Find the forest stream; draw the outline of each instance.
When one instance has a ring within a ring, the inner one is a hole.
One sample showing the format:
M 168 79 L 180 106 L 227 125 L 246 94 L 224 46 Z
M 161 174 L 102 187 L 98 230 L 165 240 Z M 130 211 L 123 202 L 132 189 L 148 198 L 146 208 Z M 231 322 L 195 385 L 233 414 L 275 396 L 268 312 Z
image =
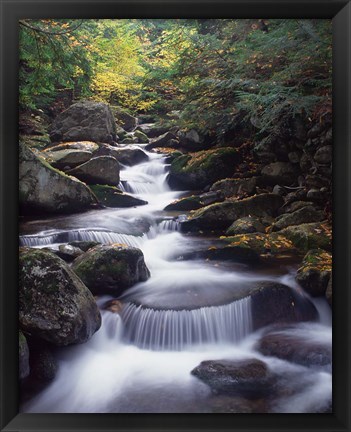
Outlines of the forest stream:
M 331 309 L 324 298 L 310 298 L 295 281 L 297 266 L 294 260 L 270 267 L 253 266 L 248 263 L 216 259 L 212 261 L 198 255 L 195 251 L 216 247 L 216 239 L 210 235 L 201 235 L 182 232 L 181 223 L 187 212 L 164 211 L 165 207 L 176 199 L 186 195 L 185 191 L 172 190 L 167 180 L 169 168 L 167 155 L 145 150 L 145 144 L 137 145 L 149 159 L 132 166 L 121 166 L 119 187 L 127 193 L 148 203 L 139 207 L 95 209 L 79 214 L 46 217 L 24 222 L 21 227 L 20 245 L 34 248 L 58 248 L 60 244 L 75 241 L 94 241 L 104 244 L 127 244 L 141 249 L 150 273 L 150 278 L 133 286 L 117 298 L 117 312 L 105 307 L 116 297 L 105 295 L 96 297 L 102 318 L 101 328 L 85 343 L 57 349 L 58 371 L 53 381 L 40 391 L 32 392 L 23 397 L 21 412 L 87 413 L 152 413 L 275 412 L 326 412 L 331 405 L 331 364 L 323 361 L 308 365 L 264 354 L 257 347 L 269 330 L 275 337 L 293 341 L 299 339 L 303 346 L 321 345 L 331 351 Z M 312 322 L 299 322 L 277 327 L 254 328 L 251 299 L 252 289 L 260 282 L 280 283 L 290 287 L 300 302 L 312 302 L 318 312 L 318 319 Z M 204 361 L 226 360 L 264 362 L 268 370 L 255 381 L 255 388 L 242 386 L 233 394 L 219 390 L 213 382 L 210 387 L 193 372 Z

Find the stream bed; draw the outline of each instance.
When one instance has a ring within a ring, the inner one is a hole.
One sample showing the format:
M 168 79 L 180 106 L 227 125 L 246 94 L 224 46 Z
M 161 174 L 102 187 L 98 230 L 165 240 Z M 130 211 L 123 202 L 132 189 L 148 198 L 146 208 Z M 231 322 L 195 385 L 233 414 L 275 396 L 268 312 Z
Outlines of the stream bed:
M 20 244 L 31 247 L 54 247 L 75 240 L 92 240 L 104 243 L 122 243 L 141 248 L 152 277 L 128 290 L 118 299 L 122 305 L 121 313 L 113 313 L 103 308 L 112 297 L 104 296 L 97 299 L 102 315 L 102 327 L 87 343 L 57 350 L 59 369 L 54 381 L 43 390 L 23 403 L 20 411 L 38 413 L 180 413 L 243 412 L 324 412 L 331 407 L 332 382 L 331 365 L 320 367 L 309 367 L 273 357 L 263 355 L 255 348 L 265 329 L 253 330 L 249 292 L 256 281 L 272 281 L 282 283 L 300 292 L 294 278 L 297 267 L 290 263 L 271 270 L 250 269 L 249 265 L 200 259 L 182 260 L 184 254 L 201 246 L 212 244 L 210 237 L 191 236 L 180 232 L 178 215 L 162 211 L 166 205 L 184 194 L 180 191 L 172 191 L 167 184 L 168 165 L 166 155 L 144 151 L 150 160 L 131 167 L 122 167 L 120 187 L 126 192 L 147 201 L 147 205 L 132 208 L 95 210 L 80 214 L 48 218 L 25 223 L 21 229 Z M 207 385 L 190 372 L 203 361 L 253 358 L 261 360 L 278 376 L 278 397 L 267 396 L 254 399 L 213 393 Z M 307 343 L 318 343 L 332 347 L 331 311 L 324 300 L 313 300 L 319 314 L 319 322 L 297 323 L 280 330 L 285 337 L 300 337 Z

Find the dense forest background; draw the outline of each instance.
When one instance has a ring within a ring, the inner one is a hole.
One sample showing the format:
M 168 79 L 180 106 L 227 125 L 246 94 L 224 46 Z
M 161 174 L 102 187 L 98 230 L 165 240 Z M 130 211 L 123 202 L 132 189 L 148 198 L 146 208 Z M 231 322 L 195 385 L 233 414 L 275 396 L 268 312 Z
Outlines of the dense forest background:
M 298 116 L 314 121 L 331 112 L 331 65 L 332 49 L 331 20 L 242 20 L 222 19 L 200 20 L 179 19 L 97 20 L 20 20 L 20 107 L 22 111 L 38 109 L 53 117 L 77 99 L 88 98 L 123 107 L 135 115 L 146 113 L 156 114 L 172 122 L 172 112 L 177 111 L 177 125 L 188 129 L 195 127 L 201 133 L 212 138 L 218 143 L 229 138 L 238 127 L 241 131 L 240 145 L 273 138 L 287 127 L 286 120 Z

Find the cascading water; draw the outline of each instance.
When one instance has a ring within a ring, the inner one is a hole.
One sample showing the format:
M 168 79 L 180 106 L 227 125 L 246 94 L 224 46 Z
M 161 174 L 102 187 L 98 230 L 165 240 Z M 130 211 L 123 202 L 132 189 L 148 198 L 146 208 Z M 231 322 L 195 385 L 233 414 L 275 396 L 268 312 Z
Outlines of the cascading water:
M 146 201 L 147 205 L 125 209 L 107 209 L 32 223 L 31 229 L 35 234 L 21 235 L 21 245 L 32 247 L 47 247 L 78 240 L 97 241 L 103 243 L 123 243 L 141 248 L 151 275 L 150 279 L 131 288 L 119 300 L 123 303 L 120 314 L 105 310 L 104 305 L 111 297 L 98 298 L 102 316 L 102 328 L 85 344 L 68 348 L 59 352 L 59 372 L 54 381 L 43 391 L 21 407 L 21 412 L 98 412 L 213 412 L 215 402 L 208 387 L 189 373 L 203 360 L 255 358 L 264 360 L 270 369 L 293 375 L 293 389 L 280 399 L 279 404 L 270 408 L 270 412 L 306 412 L 324 409 L 330 398 L 331 390 L 331 372 L 310 369 L 281 360 L 260 355 L 255 347 L 261 333 L 252 333 L 251 300 L 248 295 L 250 284 L 263 279 L 279 281 L 295 288 L 293 280 L 290 276 L 264 276 L 222 267 L 204 260 L 184 261 L 179 259 L 194 246 L 196 240 L 179 233 L 179 221 L 162 211 L 165 206 L 180 196 L 181 192 L 171 191 L 167 183 L 166 156 L 145 151 L 150 160 L 131 167 L 123 167 L 120 174 L 122 190 Z M 300 329 L 307 339 L 331 343 L 330 312 L 319 304 L 319 309 L 323 314 L 323 324 L 304 324 Z

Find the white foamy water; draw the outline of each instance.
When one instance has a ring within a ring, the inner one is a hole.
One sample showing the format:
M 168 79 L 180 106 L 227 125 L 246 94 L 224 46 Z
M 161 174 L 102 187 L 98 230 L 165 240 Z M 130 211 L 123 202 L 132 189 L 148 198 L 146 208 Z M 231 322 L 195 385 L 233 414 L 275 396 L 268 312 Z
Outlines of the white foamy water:
M 161 212 L 165 206 L 180 196 L 181 192 L 171 191 L 166 181 L 168 168 L 164 156 L 146 152 L 150 160 L 132 167 L 124 167 L 121 173 L 121 189 L 148 202 L 146 206 L 118 209 L 107 209 L 45 220 L 33 223 L 39 228 L 37 234 L 20 236 L 21 244 L 32 247 L 52 246 L 76 240 L 92 240 L 107 244 L 122 243 L 141 248 L 151 275 L 150 279 L 131 288 L 120 299 L 123 304 L 121 315 L 102 310 L 102 327 L 86 344 L 64 348 L 59 351 L 59 373 L 48 387 L 21 407 L 21 412 L 86 413 L 154 413 L 217 412 L 219 403 L 223 413 L 227 412 L 225 403 L 212 394 L 209 387 L 190 373 L 204 360 L 257 358 L 265 362 L 286 390 L 267 403 L 267 412 L 313 412 L 326 410 L 331 399 L 331 372 L 305 367 L 271 357 L 264 357 L 255 348 L 263 331 L 252 332 L 251 300 L 247 293 L 256 281 L 271 280 L 283 283 L 302 293 L 290 271 L 284 277 L 224 268 L 204 260 L 182 261 L 182 255 L 194 249 L 194 240 L 178 232 L 179 222 Z M 320 314 L 320 323 L 302 323 L 280 331 L 284 337 L 297 336 L 307 341 L 331 346 L 331 312 L 325 301 L 312 299 Z M 98 300 L 99 307 L 112 297 L 105 297 Z

